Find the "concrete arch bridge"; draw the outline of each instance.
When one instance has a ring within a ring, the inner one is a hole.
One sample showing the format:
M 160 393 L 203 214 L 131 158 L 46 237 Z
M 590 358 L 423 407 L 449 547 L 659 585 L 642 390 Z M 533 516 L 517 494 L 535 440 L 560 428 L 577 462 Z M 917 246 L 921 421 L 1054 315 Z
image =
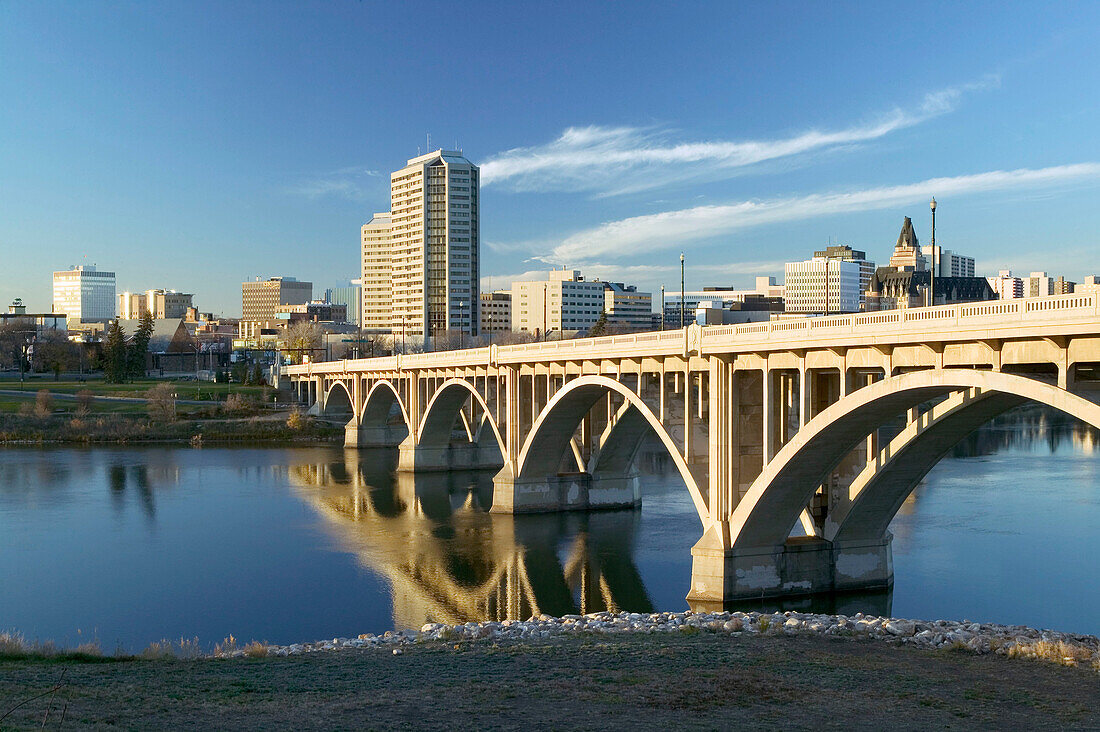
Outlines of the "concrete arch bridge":
M 948 449 L 983 422 L 1023 402 L 1040 402 L 1100 428 L 1100 296 L 1085 294 L 708 327 L 627 335 L 303 365 L 287 368 L 280 378 L 317 412 L 346 419 L 348 446 L 398 446 L 402 471 L 496 468 L 492 512 L 519 513 L 638 505 L 641 496 L 633 462 L 644 439 L 655 439 L 666 448 L 695 504 L 702 534 L 694 549 L 690 600 L 705 602 L 888 587 L 892 582 L 889 523 L 905 498 Z

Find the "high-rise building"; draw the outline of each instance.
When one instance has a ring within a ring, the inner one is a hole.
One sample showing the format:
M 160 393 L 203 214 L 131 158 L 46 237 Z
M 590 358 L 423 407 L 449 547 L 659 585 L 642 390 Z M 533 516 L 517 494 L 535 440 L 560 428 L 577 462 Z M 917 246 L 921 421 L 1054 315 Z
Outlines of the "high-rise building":
M 652 294 L 647 292 L 638 292 L 636 286 L 628 286 L 622 283 L 604 282 L 604 306 L 603 311 L 607 316 L 607 323 L 612 326 L 633 330 L 650 330 L 652 321 Z
M 975 269 L 975 260 L 971 257 L 960 255 L 950 250 L 943 249 L 940 245 L 926 245 L 921 247 L 922 254 L 929 263 L 935 262 L 935 277 L 973 277 Z
M 826 314 L 856 312 L 860 310 L 861 294 L 861 268 L 859 262 L 815 257 L 808 261 L 786 263 L 784 288 L 785 311 L 792 313 L 822 313 Z
M 409 160 L 406 166 L 391 175 L 391 292 L 393 315 L 390 330 L 414 337 L 454 330 L 476 335 L 479 328 L 479 169 L 457 151 L 438 150 Z
M 183 293 L 172 290 L 153 289 L 138 293 L 125 292 L 118 295 L 118 303 L 117 314 L 120 319 L 140 319 L 143 313 L 149 311 L 155 319 L 181 319 L 186 317 L 187 311 L 193 307 L 193 294 Z
M 54 271 L 53 276 L 53 313 L 64 313 L 69 321 L 92 322 L 106 322 L 115 317 L 115 272 L 98 271 L 94 265 L 79 265 L 65 271 Z
M 334 305 L 344 305 L 346 310 L 346 322 L 359 325 L 362 305 L 361 288 L 361 279 L 350 280 L 349 285 L 330 288 L 326 289 L 325 300 Z
M 265 280 L 257 277 L 255 281 L 242 283 L 242 320 L 251 321 L 264 321 L 273 320 L 280 305 L 297 305 L 307 303 L 312 299 L 312 283 L 298 280 L 292 277 L 272 277 Z
M 482 334 L 497 334 L 511 332 L 512 328 L 512 294 L 510 290 L 503 290 L 490 293 L 480 293 L 480 330 Z
M 1022 298 L 1025 292 L 1024 282 L 1022 278 L 1014 277 L 1010 270 L 1001 270 L 997 276 L 987 278 L 989 284 L 997 299 L 1004 300 Z
M 376 334 L 387 334 L 393 332 L 394 305 L 392 297 L 393 257 L 391 242 L 391 217 L 388 211 L 374 214 L 372 219 L 361 228 L 361 277 L 362 299 L 362 328 L 365 333 Z
M 1034 297 L 1051 295 L 1055 294 L 1055 280 L 1044 272 L 1032 272 L 1024 283 L 1025 297 Z
M 117 295 L 118 302 L 117 315 L 120 319 L 126 320 L 139 319 L 144 312 L 148 310 L 147 297 L 145 293 L 132 293 L 127 291 Z
M 1076 283 L 1064 279 L 1064 277 L 1060 276 L 1054 283 L 1054 290 L 1053 294 L 1060 295 L 1073 294 L 1075 291 Z
M 586 331 L 598 321 L 605 307 L 604 282 L 597 280 L 587 282 L 578 270 L 551 270 L 546 280 L 532 281 L 518 281 L 512 283 L 512 330 L 545 335 L 556 331 L 558 335 Z
M 848 261 L 857 263 L 860 268 L 860 304 L 864 303 L 864 295 L 875 272 L 876 266 L 874 262 L 867 260 L 865 252 L 853 249 L 849 246 L 842 245 L 838 246 L 829 246 L 824 250 L 814 252 L 814 258 L 821 258 L 836 261 Z

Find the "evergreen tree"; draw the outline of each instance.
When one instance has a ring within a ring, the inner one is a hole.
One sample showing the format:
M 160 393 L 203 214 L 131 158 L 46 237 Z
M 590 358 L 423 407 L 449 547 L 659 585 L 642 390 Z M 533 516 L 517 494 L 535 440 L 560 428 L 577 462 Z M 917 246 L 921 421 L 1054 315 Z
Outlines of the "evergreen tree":
M 606 312 L 603 312 L 595 324 L 590 329 L 588 333 L 588 337 L 595 337 L 605 335 L 607 330 L 607 317 Z
M 154 326 L 154 320 L 151 312 L 145 309 L 140 318 L 139 325 L 129 346 L 127 355 L 128 373 L 129 378 L 143 378 L 146 374 L 146 358 Z
M 126 335 L 119 322 L 115 319 L 108 329 L 102 352 L 102 362 L 105 380 L 109 383 L 120 383 L 125 380 L 127 369 L 127 352 Z
M 256 364 L 252 370 L 251 379 L 251 384 L 259 386 L 266 385 L 266 380 L 260 365 Z

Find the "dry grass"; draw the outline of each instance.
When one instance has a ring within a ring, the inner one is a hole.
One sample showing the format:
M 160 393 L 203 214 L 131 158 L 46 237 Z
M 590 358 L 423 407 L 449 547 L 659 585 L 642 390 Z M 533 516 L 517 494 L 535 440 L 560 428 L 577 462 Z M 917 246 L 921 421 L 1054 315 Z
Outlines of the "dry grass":
M 244 646 L 243 650 L 245 655 L 252 658 L 262 658 L 267 656 L 269 652 L 268 644 L 257 641 L 253 641 Z
M 76 393 L 77 401 L 76 414 L 81 417 L 85 417 L 91 410 L 93 399 L 93 395 L 91 391 L 87 389 L 82 389 Z
M 221 656 L 230 654 L 238 650 L 237 641 L 234 636 L 230 635 L 220 643 L 216 644 L 214 652 L 215 656 Z
M 166 639 L 151 643 L 139 654 L 140 658 L 148 660 L 179 659 L 193 659 L 204 656 L 197 637 L 192 639 L 183 639 L 173 642 Z
M 1086 647 L 1068 644 L 1063 641 L 1052 642 L 1045 640 L 1040 640 L 1033 643 L 1020 643 L 1010 648 L 1007 654 L 1010 658 L 1029 658 L 1049 661 L 1065 666 L 1071 666 L 1075 667 L 1092 661 L 1092 667 L 1100 671 L 1100 656 L 1094 659 L 1092 651 Z

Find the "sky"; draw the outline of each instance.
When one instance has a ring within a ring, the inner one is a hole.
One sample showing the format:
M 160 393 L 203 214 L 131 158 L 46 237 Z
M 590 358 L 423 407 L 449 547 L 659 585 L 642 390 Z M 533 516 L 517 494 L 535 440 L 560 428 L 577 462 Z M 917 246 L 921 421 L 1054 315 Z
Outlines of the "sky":
M 283 274 L 314 282 L 315 296 L 358 275 L 360 226 L 389 204 L 389 174 L 428 147 L 459 148 L 482 169 L 482 282 L 496 290 L 535 271 L 564 266 L 654 292 L 679 288 L 679 254 L 685 252 L 687 288 L 746 286 L 831 243 L 848 244 L 885 265 L 906 215 L 924 244 L 930 233 L 929 198 L 937 197 L 936 243 L 976 259 L 978 274 L 1042 270 L 1076 280 L 1100 272 L 1100 83 L 1100 4 L 937 3 L 414 3 L 333 0 L 329 2 L 70 2 L 0 0 L 0 304 L 19 296 L 36 311 L 50 309 L 51 272 L 84 262 L 117 272 L 117 291 L 163 288 L 192 292 L 200 310 L 238 317 L 242 280 Z

